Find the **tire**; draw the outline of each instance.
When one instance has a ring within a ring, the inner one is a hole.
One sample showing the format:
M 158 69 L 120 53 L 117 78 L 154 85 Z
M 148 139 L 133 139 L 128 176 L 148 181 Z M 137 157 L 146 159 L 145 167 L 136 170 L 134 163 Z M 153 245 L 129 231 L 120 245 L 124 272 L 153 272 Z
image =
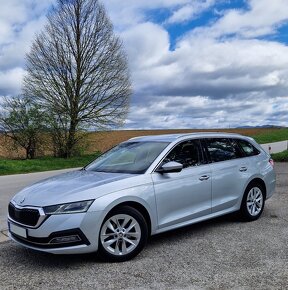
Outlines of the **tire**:
M 117 262 L 121 262 L 129 260 L 139 254 L 146 244 L 148 236 L 148 226 L 142 214 L 137 210 L 128 206 L 121 206 L 111 211 L 106 217 L 103 223 L 102 223 L 99 235 L 99 254 L 102 259 L 106 261 Z
M 246 189 L 243 197 L 241 206 L 240 211 L 241 218 L 245 221 L 253 221 L 258 219 L 261 215 L 263 211 L 265 204 L 265 191 L 262 185 L 256 182 L 251 182 Z

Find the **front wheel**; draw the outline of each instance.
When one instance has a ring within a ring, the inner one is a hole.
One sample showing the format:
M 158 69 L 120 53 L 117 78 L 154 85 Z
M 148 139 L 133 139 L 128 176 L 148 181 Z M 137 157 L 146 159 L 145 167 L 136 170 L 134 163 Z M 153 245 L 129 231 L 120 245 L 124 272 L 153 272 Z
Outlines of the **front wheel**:
M 105 219 L 101 227 L 99 238 L 99 254 L 106 260 L 117 262 L 126 261 L 136 256 L 143 248 L 147 242 L 148 232 L 147 224 L 142 214 L 137 210 L 128 206 L 122 206 L 112 211 Z
M 246 189 L 243 198 L 240 211 L 241 215 L 245 221 L 253 221 L 258 219 L 261 215 L 263 211 L 265 203 L 265 199 L 263 186 L 257 183 L 251 183 Z

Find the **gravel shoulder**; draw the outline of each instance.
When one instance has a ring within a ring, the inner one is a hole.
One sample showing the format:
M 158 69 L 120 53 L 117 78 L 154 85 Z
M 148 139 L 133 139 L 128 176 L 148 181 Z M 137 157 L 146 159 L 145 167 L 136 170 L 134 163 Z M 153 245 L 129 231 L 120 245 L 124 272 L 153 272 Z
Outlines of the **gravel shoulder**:
M 277 180 L 276 193 L 267 202 L 262 216 L 258 221 L 247 223 L 239 222 L 235 216 L 230 215 L 152 237 L 144 251 L 132 261 L 111 264 L 101 262 L 96 255 L 55 256 L 36 252 L 19 247 L 9 241 L 0 244 L 0 289 L 124 289 L 288 289 L 288 248 L 287 244 L 288 236 L 288 163 L 280 163 L 276 164 Z

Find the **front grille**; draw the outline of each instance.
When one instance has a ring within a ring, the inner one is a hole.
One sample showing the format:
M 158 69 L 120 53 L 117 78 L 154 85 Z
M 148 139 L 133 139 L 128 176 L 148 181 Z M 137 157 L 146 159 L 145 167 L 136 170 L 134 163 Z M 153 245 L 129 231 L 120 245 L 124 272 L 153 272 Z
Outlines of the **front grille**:
M 15 221 L 24 225 L 31 226 L 36 226 L 38 222 L 40 215 L 39 211 L 37 209 L 25 208 L 17 208 L 11 203 L 9 203 L 8 210 L 10 218 Z

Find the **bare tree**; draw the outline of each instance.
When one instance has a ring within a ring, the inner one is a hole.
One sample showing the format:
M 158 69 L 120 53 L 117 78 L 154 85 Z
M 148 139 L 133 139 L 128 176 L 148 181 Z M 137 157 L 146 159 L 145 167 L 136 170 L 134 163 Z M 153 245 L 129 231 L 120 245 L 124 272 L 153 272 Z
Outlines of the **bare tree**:
M 127 115 L 131 91 L 131 85 L 126 56 L 119 38 L 114 35 L 112 25 L 106 14 L 104 6 L 97 0 L 59 0 L 48 16 L 48 23 L 44 29 L 34 40 L 31 50 L 27 55 L 27 75 L 24 80 L 24 94 L 34 99 L 57 119 L 63 119 L 68 120 L 66 129 L 68 136 L 65 144 L 64 157 L 70 157 L 77 141 L 76 132 L 81 127 L 88 127 L 96 129 L 107 129 L 122 125 Z
M 67 157 L 67 146 L 70 135 L 69 134 L 69 130 L 70 118 L 68 114 L 63 114 L 59 115 L 51 113 L 53 114 L 49 114 L 48 118 L 49 130 L 53 146 L 54 157 Z M 71 150 L 71 155 L 79 155 L 79 151 L 84 150 L 83 145 L 85 148 L 85 138 L 87 134 L 83 128 L 79 128 L 75 133 L 74 138 L 73 148 Z
M 46 119 L 45 115 L 38 105 L 34 103 L 32 103 L 30 99 L 24 98 L 20 96 L 15 97 L 5 98 L 0 115 L 0 131 L 8 138 L 13 141 L 13 142 L 16 147 L 19 146 L 25 149 L 27 159 L 31 159 L 35 158 L 36 152 L 39 148 L 44 139 L 43 138 L 43 134 L 45 127 Z

